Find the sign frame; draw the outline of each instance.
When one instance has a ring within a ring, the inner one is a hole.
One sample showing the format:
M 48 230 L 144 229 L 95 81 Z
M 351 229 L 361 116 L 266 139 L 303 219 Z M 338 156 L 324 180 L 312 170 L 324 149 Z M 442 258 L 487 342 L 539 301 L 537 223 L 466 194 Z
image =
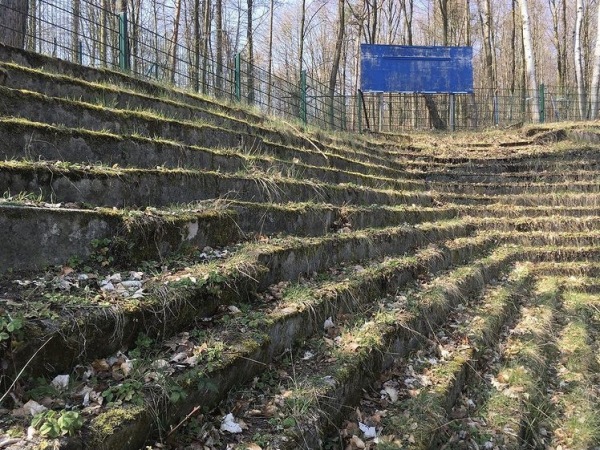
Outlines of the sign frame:
M 444 93 L 451 94 L 473 94 L 473 48 L 469 46 L 413 46 L 370 44 L 361 44 L 361 91 L 366 92 L 384 92 L 434 94 Z

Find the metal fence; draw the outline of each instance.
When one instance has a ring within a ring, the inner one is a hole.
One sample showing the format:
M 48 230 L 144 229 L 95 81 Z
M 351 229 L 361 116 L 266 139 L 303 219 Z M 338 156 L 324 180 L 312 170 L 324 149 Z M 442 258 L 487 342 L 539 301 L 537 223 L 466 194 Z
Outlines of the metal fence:
M 30 0 L 25 45 L 28 50 L 89 66 L 123 70 L 141 78 L 165 83 L 232 101 L 241 102 L 254 106 L 267 113 L 321 127 L 336 129 L 346 129 L 345 109 L 346 103 L 344 98 L 336 94 L 330 95 L 328 87 L 302 72 L 296 82 L 292 82 L 245 60 L 239 54 L 225 62 L 218 62 L 210 51 L 203 35 L 199 44 L 192 43 L 190 38 L 182 36 L 176 42 L 157 30 L 152 30 L 128 20 L 127 12 L 102 8 L 100 1 L 86 0 Z M 10 6 L 0 6 L 0 15 L 4 9 Z
M 115 1 L 85 0 L 30 0 L 24 47 L 30 50 L 89 66 L 123 70 L 141 78 L 169 84 L 235 102 L 240 102 L 255 106 L 266 113 L 324 128 L 358 131 L 368 130 L 390 132 L 414 129 L 475 129 L 531 122 L 531 92 L 477 90 L 471 95 L 370 93 L 345 96 L 330 93 L 328 86 L 302 72 L 298 80 L 290 81 L 288 76 L 281 77 L 243 59 L 239 54 L 223 62 L 217 61 L 210 51 L 206 40 L 192 42 L 191 36 L 182 36 L 175 42 L 162 33 L 129 21 L 126 12 L 103 8 L 100 4 L 114 5 Z M 541 121 L 579 120 L 577 97 L 569 93 L 557 94 L 554 89 L 542 88 L 540 92 Z
M 373 131 L 388 132 L 416 129 L 434 129 L 461 130 L 503 127 L 534 122 L 553 122 L 581 120 L 579 109 L 578 96 L 574 93 L 557 93 L 558 90 L 541 85 L 538 93 L 539 111 L 539 118 L 535 118 L 532 110 L 533 92 L 525 90 L 496 90 L 476 89 L 473 94 L 458 94 L 453 96 L 446 94 L 431 94 L 365 93 L 362 98 L 355 99 L 355 109 L 361 110 L 363 114 L 357 114 L 351 128 L 358 131 L 368 128 Z

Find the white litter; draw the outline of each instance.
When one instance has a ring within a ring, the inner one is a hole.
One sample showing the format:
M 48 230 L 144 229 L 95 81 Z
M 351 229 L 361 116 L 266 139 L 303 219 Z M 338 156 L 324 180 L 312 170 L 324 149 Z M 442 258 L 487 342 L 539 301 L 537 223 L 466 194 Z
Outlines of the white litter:
M 242 429 L 240 425 L 236 423 L 234 417 L 232 413 L 230 413 L 226 415 L 221 424 L 220 430 L 222 431 L 226 431 L 230 433 L 242 433 Z
M 360 429 L 363 433 L 365 439 L 371 439 L 376 437 L 377 435 L 376 428 L 374 427 L 370 427 L 360 422 L 358 424 Z

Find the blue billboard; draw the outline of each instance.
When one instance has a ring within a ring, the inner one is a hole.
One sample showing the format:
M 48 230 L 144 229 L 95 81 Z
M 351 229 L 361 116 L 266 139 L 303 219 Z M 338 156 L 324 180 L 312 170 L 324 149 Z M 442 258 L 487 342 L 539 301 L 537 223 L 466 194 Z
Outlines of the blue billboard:
M 472 47 L 417 46 L 384 45 L 361 44 L 361 89 L 365 92 L 427 93 L 473 93 L 473 86 Z

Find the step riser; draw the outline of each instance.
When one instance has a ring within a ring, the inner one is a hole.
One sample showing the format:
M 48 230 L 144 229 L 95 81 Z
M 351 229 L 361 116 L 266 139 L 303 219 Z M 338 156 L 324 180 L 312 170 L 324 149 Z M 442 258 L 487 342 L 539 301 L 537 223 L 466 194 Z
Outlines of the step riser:
M 11 270 L 40 270 L 50 265 L 63 264 L 73 257 L 84 260 L 93 253 L 92 241 L 106 239 L 116 242 L 122 240 L 130 244 L 121 251 L 118 245 L 111 249 L 111 256 L 122 263 L 138 264 L 145 260 L 159 261 L 173 253 L 189 247 L 223 246 L 241 239 L 248 233 L 270 234 L 285 233 L 300 236 L 319 236 L 331 231 L 333 225 L 340 216 L 340 209 L 279 210 L 234 206 L 220 214 L 208 214 L 184 212 L 187 219 L 146 216 L 140 224 L 122 215 L 94 211 L 28 207 L 0 206 L 0 241 L 5 243 L 0 259 L 0 274 Z M 380 228 L 390 223 L 406 223 L 411 224 L 451 219 L 456 216 L 452 210 L 441 211 L 431 210 L 418 211 L 413 210 L 402 212 L 383 211 L 379 213 L 359 211 L 351 215 L 352 229 Z
M 409 204 L 426 205 L 431 203 L 430 197 L 425 194 L 413 193 L 402 194 L 355 188 L 306 184 L 301 181 L 295 182 L 221 176 L 213 173 L 185 173 L 152 171 L 146 172 L 125 172 L 118 176 L 106 174 L 91 175 L 85 172 L 79 173 L 72 172 L 63 174 L 40 168 L 33 170 L 1 170 L 0 175 L 0 192 L 9 192 L 14 195 L 18 193 L 29 192 L 41 193 L 45 200 L 57 202 L 79 202 L 108 207 L 163 206 L 215 199 L 228 199 L 254 202 L 323 201 L 338 205 L 351 204 L 361 205 L 384 204 Z
M 13 90 L 0 87 L 0 91 L 3 101 L 0 105 L 0 115 L 20 117 L 30 121 L 50 124 L 58 123 L 69 128 L 83 128 L 95 131 L 107 131 L 117 134 L 138 134 L 148 137 L 157 137 L 180 142 L 190 145 L 198 144 L 203 147 L 226 148 L 242 148 L 246 142 L 256 142 L 262 145 L 262 139 L 245 133 L 231 131 L 209 126 L 196 126 L 186 123 L 165 119 L 146 117 L 142 117 L 140 113 L 132 112 L 119 112 L 98 107 L 92 107 L 81 103 L 46 97 L 39 95 L 23 94 Z
M 112 257 L 121 264 L 137 264 L 150 260 L 159 261 L 173 253 L 189 247 L 222 246 L 239 240 L 241 236 L 235 213 L 229 211 L 219 215 L 213 214 L 190 214 L 188 219 L 171 220 L 157 216 L 140 217 L 137 222 L 121 215 L 88 211 L 59 209 L 0 206 L 0 242 L 4 242 L 0 256 L 0 274 L 5 273 L 9 270 L 41 270 L 50 265 L 64 264 L 72 257 L 83 261 L 94 252 L 91 242 L 103 239 L 110 239 Z
M 527 195 L 541 194 L 542 195 L 546 194 L 550 195 L 564 192 L 577 193 L 589 193 L 596 194 L 600 192 L 600 186 L 594 182 L 579 184 L 573 182 L 569 184 L 527 185 L 512 185 L 508 184 L 504 185 L 488 185 L 454 184 L 446 184 L 428 183 L 428 188 L 436 192 L 444 193 L 490 196 Z
M 0 121 L 0 133 L 5 137 L 0 143 L 0 158 L 24 160 L 51 160 L 76 163 L 87 162 L 93 164 L 99 160 L 106 166 L 113 166 L 154 169 L 158 166 L 168 168 L 185 168 L 230 173 L 257 170 L 272 174 L 278 173 L 284 176 L 315 179 L 327 183 L 354 183 L 360 185 L 376 187 L 387 186 L 402 190 L 425 189 L 424 183 L 399 179 L 399 172 L 392 172 L 393 178 L 382 179 L 380 174 L 376 177 L 362 176 L 370 168 L 352 161 L 331 157 L 326 162 L 321 155 L 293 149 L 283 150 L 280 146 L 270 149 L 271 145 L 258 143 L 264 154 L 275 154 L 302 161 L 310 160 L 315 166 L 296 164 L 283 160 L 274 161 L 267 158 L 250 158 L 237 153 L 225 153 L 159 141 L 146 138 L 121 137 L 99 133 L 54 128 L 21 123 L 17 121 Z M 324 163 L 336 167 L 336 169 L 321 167 Z
M 524 196 L 518 195 L 513 195 L 483 196 L 478 198 L 469 196 L 462 197 L 449 194 L 440 194 L 438 199 L 458 205 L 475 206 L 487 206 L 499 203 L 511 206 L 528 207 L 556 207 L 560 208 L 564 207 L 575 208 L 598 208 L 600 205 L 600 197 L 593 192 L 588 195 L 566 196 L 564 192 L 544 196 L 542 195 L 536 196 L 528 195 Z
M 254 232 L 262 234 L 275 234 L 283 232 L 300 236 L 316 236 L 332 231 L 332 224 L 342 216 L 348 219 L 353 230 L 369 228 L 382 228 L 390 224 L 408 224 L 412 225 L 424 222 L 434 222 L 440 220 L 449 220 L 458 217 L 456 210 L 452 209 L 414 209 L 404 210 L 378 209 L 353 211 L 349 213 L 342 208 L 321 209 L 287 210 L 256 206 L 244 206 L 232 203 L 229 207 L 238 213 L 237 224 L 245 232 Z
M 246 110 L 241 110 L 221 105 L 197 96 L 193 96 L 157 84 L 132 77 L 120 72 L 83 66 L 60 59 L 29 52 L 0 43 L 0 61 L 11 61 L 16 64 L 29 68 L 48 71 L 72 78 L 84 80 L 88 82 L 95 82 L 119 85 L 152 96 L 172 98 L 199 108 L 215 109 L 236 117 L 257 122 L 261 122 L 262 118 Z
M 557 174 L 551 173 L 547 175 L 531 175 L 513 176 L 502 174 L 492 174 L 487 176 L 469 175 L 449 175 L 427 176 L 426 181 L 430 183 L 434 187 L 446 184 L 454 184 L 463 185 L 467 183 L 502 186 L 503 185 L 520 184 L 525 185 L 528 183 L 540 184 L 538 183 L 558 184 L 562 184 L 566 182 L 591 183 L 596 183 L 600 177 L 599 172 L 570 173 L 564 170 L 561 174 Z
M 334 316 L 339 311 L 351 311 L 358 307 L 360 303 L 366 303 L 389 292 L 393 292 L 411 280 L 415 280 L 419 273 L 435 272 L 444 268 L 453 262 L 449 253 L 447 258 L 433 258 L 430 266 L 416 267 L 409 269 L 398 269 L 393 272 L 327 299 L 282 323 L 271 330 L 266 345 L 258 349 L 252 355 L 234 360 L 233 364 L 220 370 L 211 377 L 211 381 L 216 385 L 216 389 L 191 391 L 184 401 L 177 404 L 177 411 L 171 411 L 166 423 L 175 423 L 197 404 L 201 403 L 206 407 L 216 404 L 233 387 L 248 381 L 264 370 L 264 365 L 269 363 L 274 355 L 280 354 L 295 342 L 311 335 L 322 327 L 323 321 L 329 316 Z M 126 437 L 131 437 L 131 429 L 126 428 L 115 432 L 101 449 L 126 449 L 121 444 Z M 372 370 L 380 366 L 383 353 L 374 352 L 374 360 L 363 366 L 372 377 Z M 459 255 L 463 261 L 473 250 L 465 248 L 466 254 Z M 145 424 L 148 420 L 145 414 L 139 421 Z M 367 378 L 359 377 L 359 382 L 364 383 Z M 297 448 L 295 443 L 292 448 Z
M 588 232 L 593 233 L 600 227 L 600 217 L 588 217 L 582 218 L 574 218 L 554 217 L 546 219 L 535 220 L 532 218 L 526 222 L 521 219 L 515 220 L 495 219 L 489 220 L 485 219 L 472 221 L 473 225 L 477 227 L 479 230 L 492 232 L 511 233 L 517 237 L 522 233 L 537 233 L 542 232 L 565 234 L 574 233 Z
M 487 282 L 498 277 L 510 262 L 509 258 L 486 267 L 482 267 L 472 277 L 468 277 L 459 283 L 457 290 L 447 294 L 447 303 L 445 308 L 423 312 L 400 327 L 394 328 L 387 333 L 384 340 L 387 346 L 382 352 L 373 351 L 358 365 L 352 366 L 352 372 L 345 381 L 338 389 L 329 391 L 326 395 L 321 398 L 319 405 L 321 420 L 310 427 L 303 428 L 299 437 L 285 449 L 291 450 L 298 448 L 316 449 L 320 447 L 324 437 L 330 430 L 332 424 L 340 424 L 347 412 L 347 405 L 356 405 L 365 388 L 392 362 L 391 354 L 395 358 L 405 357 L 409 351 L 417 347 L 423 336 L 429 332 L 430 327 L 434 327 L 442 322 L 451 309 L 459 303 L 462 299 L 473 295 L 483 288 L 481 281 Z M 457 382 L 456 395 L 459 391 Z
M 32 324 L 31 336 L 54 336 L 29 366 L 30 373 L 45 373 L 45 363 L 50 363 L 55 371 L 67 370 L 86 358 L 86 354 L 100 357 L 112 354 L 120 349 L 131 345 L 141 331 L 150 336 L 174 334 L 200 318 L 212 315 L 220 305 L 234 304 L 251 300 L 254 292 L 263 290 L 273 284 L 283 280 L 295 281 L 301 276 L 321 271 L 344 262 L 355 262 L 360 260 L 404 253 L 414 247 L 467 235 L 473 229 L 457 226 L 428 232 L 412 231 L 391 234 L 385 233 L 364 238 L 347 239 L 331 239 L 321 243 L 263 253 L 255 256 L 255 260 L 243 268 L 242 272 L 218 284 L 219 295 L 215 296 L 210 287 L 197 287 L 193 285 L 171 292 L 166 300 L 158 300 L 159 304 L 167 301 L 166 314 L 157 314 L 153 307 L 130 309 L 118 312 L 118 319 L 103 309 L 89 314 L 82 323 L 74 328 L 72 323 L 59 324 Z M 39 342 L 33 339 L 12 355 L 17 367 L 27 361 L 39 347 Z M 125 333 L 107 342 L 105 337 L 113 334 L 118 322 Z
M 7 87 L 15 89 L 37 92 L 52 97 L 73 99 L 92 104 L 100 104 L 111 108 L 127 110 L 149 110 L 160 111 L 164 116 L 187 120 L 209 122 L 238 132 L 247 133 L 251 130 L 248 123 L 200 108 L 165 100 L 161 100 L 145 95 L 121 91 L 116 88 L 109 88 L 99 85 L 92 85 L 75 79 L 57 75 L 50 75 L 44 72 L 25 70 L 17 66 L 3 65 L 9 73 Z M 204 107 L 215 107 L 206 101 Z
M 595 208 L 574 208 L 552 207 L 528 208 L 518 208 L 513 205 L 508 204 L 484 207 L 473 207 L 457 208 L 457 214 L 462 217 L 485 218 L 489 218 L 493 217 L 501 220 L 508 219 L 521 219 L 525 217 L 532 219 L 559 216 L 563 218 L 583 218 L 593 216 L 597 213 Z

